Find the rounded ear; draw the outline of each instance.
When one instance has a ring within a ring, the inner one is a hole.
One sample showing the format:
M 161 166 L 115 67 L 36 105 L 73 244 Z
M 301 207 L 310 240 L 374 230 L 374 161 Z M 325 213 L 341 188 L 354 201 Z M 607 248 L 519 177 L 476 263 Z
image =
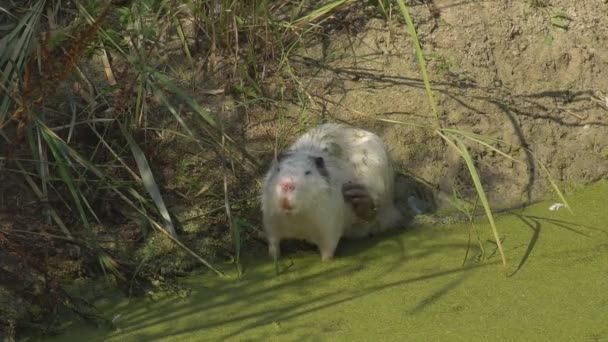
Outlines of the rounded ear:
M 324 159 L 323 157 L 316 157 L 314 158 L 315 166 L 319 169 L 323 169 L 325 168 L 325 164 Z
M 276 156 L 276 160 L 279 162 L 280 162 L 291 155 L 291 153 L 287 151 L 282 151 Z

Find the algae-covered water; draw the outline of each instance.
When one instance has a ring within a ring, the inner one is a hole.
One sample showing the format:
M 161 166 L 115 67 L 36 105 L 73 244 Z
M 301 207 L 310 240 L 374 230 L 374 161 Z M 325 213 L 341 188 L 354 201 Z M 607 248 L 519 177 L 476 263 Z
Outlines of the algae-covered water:
M 120 314 L 116 322 L 118 329 L 98 328 L 76 324 L 54 341 L 140 341 L 163 340 L 170 341 L 231 340 L 378 340 L 443 341 L 468 340 L 508 341 L 521 340 L 546 341 L 607 341 L 608 334 L 608 182 L 603 182 L 567 197 L 574 214 L 565 209 L 549 211 L 550 201 L 498 217 L 498 224 L 508 260 L 507 269 L 502 267 L 488 226 L 479 224 L 487 260 L 479 261 L 480 250 L 473 235 L 468 261 L 462 266 L 467 246 L 469 225 L 420 227 L 363 241 L 344 241 L 334 261 L 323 263 L 314 251 L 301 252 L 282 258 L 282 275 L 275 276 L 273 264 L 265 254 L 244 260 L 245 274 L 239 279 L 208 275 L 189 278 L 187 284 L 193 292 L 184 298 L 136 299 L 100 303 L 104 313 L 110 317 Z

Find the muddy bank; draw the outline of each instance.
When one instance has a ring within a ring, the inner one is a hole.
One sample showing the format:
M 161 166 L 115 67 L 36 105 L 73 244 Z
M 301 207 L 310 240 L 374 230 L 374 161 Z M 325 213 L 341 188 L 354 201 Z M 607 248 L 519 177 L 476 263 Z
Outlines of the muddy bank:
M 433 17 L 427 6 L 413 6 L 412 12 L 427 59 L 443 126 L 481 134 L 504 141 L 500 148 L 515 158 L 515 162 L 471 142 L 475 160 L 490 198 L 495 205 L 513 204 L 546 195 L 550 187 L 536 161 L 543 163 L 557 182 L 565 187 L 575 184 L 589 184 L 608 175 L 608 105 L 605 98 L 608 93 L 608 19 L 605 15 L 606 5 L 603 1 L 555 1 L 534 7 L 528 2 L 483 2 L 435 1 L 439 17 Z M 449 196 L 454 187 L 467 198 L 473 196 L 474 190 L 466 167 L 458 156 L 427 130 L 414 126 L 403 126 L 376 122 L 380 118 L 431 126 L 433 119 L 410 38 L 404 26 L 396 22 L 390 25 L 383 19 L 360 20 L 352 13 L 351 26 L 337 32 L 331 32 L 303 50 L 294 59 L 312 103 L 305 108 L 297 105 L 285 114 L 293 127 L 305 122 L 341 120 L 374 130 L 382 135 L 390 147 L 399 171 L 412 174 Z M 254 115 L 248 133 L 250 141 L 256 141 L 276 124 L 263 121 L 278 114 L 274 112 Z M 360 16 L 369 15 L 362 10 Z

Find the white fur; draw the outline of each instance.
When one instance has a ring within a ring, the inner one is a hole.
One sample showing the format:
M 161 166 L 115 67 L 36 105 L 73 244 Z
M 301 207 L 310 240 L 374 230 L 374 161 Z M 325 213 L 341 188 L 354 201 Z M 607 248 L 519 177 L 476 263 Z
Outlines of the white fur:
M 323 260 L 331 259 L 341 237 L 362 237 L 394 227 L 400 223 L 401 215 L 394 205 L 394 174 L 385 145 L 377 135 L 361 129 L 341 124 L 323 124 L 309 131 L 300 137 L 287 151 L 291 156 L 280 162 L 275 161 L 266 175 L 262 197 L 262 208 L 264 219 L 264 226 L 269 243 L 269 251 L 272 256 L 278 256 L 280 240 L 285 239 L 302 239 L 315 244 L 319 247 Z M 355 182 L 366 187 L 376 206 L 378 213 L 376 219 L 371 222 L 366 222 L 355 216 L 350 203 L 345 202 L 342 192 L 342 186 L 347 182 Z M 278 184 L 281 179 L 291 179 L 295 184 L 295 191 L 286 195 L 280 191 Z M 313 157 L 323 157 L 329 174 L 329 180 L 322 176 L 314 165 Z M 294 208 L 289 214 L 280 207 L 281 196 L 288 198 Z M 305 171 L 311 171 L 311 175 L 305 175 Z

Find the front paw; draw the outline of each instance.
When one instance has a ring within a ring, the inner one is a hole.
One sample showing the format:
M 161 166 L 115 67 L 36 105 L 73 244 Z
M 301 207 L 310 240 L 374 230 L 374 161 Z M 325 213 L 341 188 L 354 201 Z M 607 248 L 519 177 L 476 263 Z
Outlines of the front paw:
M 342 190 L 343 196 L 345 201 L 351 203 L 353 207 L 353 210 L 356 216 L 366 221 L 372 221 L 376 216 L 377 212 L 377 208 L 366 187 L 361 184 L 349 182 L 343 185 Z
M 279 242 L 275 240 L 271 240 L 270 242 L 269 240 L 268 249 L 269 255 L 275 260 L 277 260 L 280 256 L 280 244 Z

